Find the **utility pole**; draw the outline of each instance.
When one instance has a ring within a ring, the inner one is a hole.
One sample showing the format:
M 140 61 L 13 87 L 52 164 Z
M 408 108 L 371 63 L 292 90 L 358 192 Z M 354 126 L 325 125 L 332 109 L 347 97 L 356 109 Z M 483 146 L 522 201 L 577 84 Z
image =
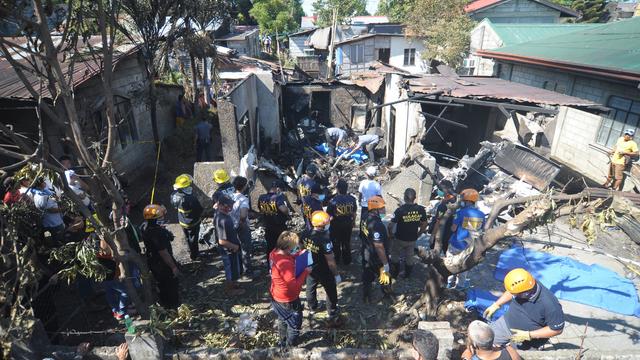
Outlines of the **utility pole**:
M 329 53 L 327 61 L 327 80 L 331 79 L 333 78 L 334 70 L 332 65 L 333 61 L 334 44 L 336 35 L 337 21 L 337 11 L 335 7 L 333 10 L 331 35 L 331 39 L 329 49 Z

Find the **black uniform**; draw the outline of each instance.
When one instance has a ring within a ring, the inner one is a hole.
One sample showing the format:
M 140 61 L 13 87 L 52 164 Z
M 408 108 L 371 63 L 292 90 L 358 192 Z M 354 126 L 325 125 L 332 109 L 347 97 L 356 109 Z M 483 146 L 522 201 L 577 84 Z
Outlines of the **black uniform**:
M 276 246 L 277 240 L 281 233 L 286 230 L 286 223 L 288 216 L 280 211 L 279 207 L 286 205 L 286 197 L 282 194 L 269 192 L 269 193 L 261 195 L 258 200 L 258 208 L 263 217 L 265 224 L 265 237 L 267 245 L 267 257 Z
M 416 204 L 405 204 L 396 209 L 396 210 L 391 221 L 396 223 L 395 237 L 401 241 L 412 242 L 417 241 L 420 224 L 427 220 L 427 215 L 423 206 Z
M 217 203 L 220 197 L 225 196 L 231 199 L 235 191 L 235 189 L 231 183 L 229 182 L 225 182 L 227 183 L 220 184 L 211 196 L 211 198 L 214 204 Z
M 143 228 L 142 238 L 146 248 L 146 253 L 149 267 L 157 282 L 159 293 L 158 295 L 160 304 L 166 308 L 175 309 L 180 305 L 179 294 L 179 284 L 178 280 L 173 274 L 171 269 L 160 256 L 159 252 L 166 249 L 173 258 L 171 243 L 173 239 L 173 234 L 161 226 L 152 222 Z
M 437 207 L 436 211 L 436 215 L 434 216 L 430 225 L 430 234 L 434 235 L 433 234 L 435 230 L 435 222 L 440 219 L 444 216 L 447 210 L 447 205 L 453 203 L 457 201 L 455 196 L 448 199 L 441 200 Z M 448 218 L 444 228 L 444 233 L 442 237 L 442 251 L 446 254 L 449 244 L 449 240 L 452 234 L 451 228 L 453 224 L 454 217 L 453 215 Z M 432 238 L 430 249 L 434 249 L 436 241 L 436 239 Z
M 302 199 L 305 197 L 310 195 L 312 187 L 316 184 L 316 181 L 312 178 L 305 174 L 298 181 L 296 185 L 297 185 L 298 193 L 300 198 Z
M 387 235 L 387 231 L 380 217 L 377 213 L 368 213 L 368 217 L 365 222 L 361 222 L 361 234 L 363 235 L 362 252 L 362 256 L 363 272 L 362 276 L 363 286 L 363 293 L 366 299 L 370 296 L 372 282 L 376 279 L 383 264 L 380 260 L 373 244 L 381 242 L 384 245 L 385 255 L 388 261 L 390 245 L 389 240 Z
M 178 219 L 183 231 L 189 247 L 191 261 L 194 260 L 199 256 L 198 239 L 201 217 L 203 209 L 195 195 L 185 193 L 179 189 L 171 193 L 171 203 L 178 211 Z
M 316 309 L 318 305 L 316 293 L 318 284 L 322 285 L 327 296 L 327 307 L 329 315 L 334 315 L 337 310 L 337 289 L 334 276 L 329 267 L 325 255 L 333 253 L 333 245 L 327 231 L 321 231 L 314 230 L 303 233 L 303 240 L 303 247 L 312 253 L 313 261 L 313 269 L 306 281 L 306 298 L 310 309 Z
M 302 209 L 307 230 L 312 230 L 311 219 L 312 214 L 316 211 L 323 210 L 322 203 L 321 201 L 315 198 L 310 195 L 303 197 L 302 202 Z
M 335 246 L 335 252 L 336 262 L 348 265 L 351 263 L 351 249 L 350 245 L 353 226 L 355 220 L 357 208 L 357 203 L 355 198 L 350 195 L 338 195 L 331 199 L 327 208 L 327 212 L 332 218 L 330 231 L 331 239 Z

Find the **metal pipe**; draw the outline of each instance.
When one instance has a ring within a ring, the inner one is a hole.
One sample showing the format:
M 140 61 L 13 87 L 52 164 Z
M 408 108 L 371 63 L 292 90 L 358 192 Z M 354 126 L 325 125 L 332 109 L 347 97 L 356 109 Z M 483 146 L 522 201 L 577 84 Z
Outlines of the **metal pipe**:
M 466 129 L 468 128 L 468 126 L 454 121 L 443 118 L 439 116 L 434 115 L 424 112 L 419 112 L 425 116 L 438 121 L 441 121 L 450 125 Z

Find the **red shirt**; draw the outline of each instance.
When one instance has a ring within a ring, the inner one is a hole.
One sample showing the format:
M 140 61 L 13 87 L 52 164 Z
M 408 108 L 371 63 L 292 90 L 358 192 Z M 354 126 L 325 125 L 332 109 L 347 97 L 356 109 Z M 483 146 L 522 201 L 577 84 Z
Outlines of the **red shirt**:
M 22 195 L 19 191 L 20 190 L 15 190 L 13 191 L 9 191 L 5 193 L 3 200 L 4 204 L 9 206 L 17 202 L 21 199 Z
M 285 303 L 291 302 L 298 299 L 302 287 L 309 272 L 305 271 L 297 278 L 295 278 L 295 259 L 293 255 L 285 255 L 277 253 L 277 249 L 271 252 L 269 256 L 271 267 L 271 283 L 270 292 L 274 300 L 278 302 Z

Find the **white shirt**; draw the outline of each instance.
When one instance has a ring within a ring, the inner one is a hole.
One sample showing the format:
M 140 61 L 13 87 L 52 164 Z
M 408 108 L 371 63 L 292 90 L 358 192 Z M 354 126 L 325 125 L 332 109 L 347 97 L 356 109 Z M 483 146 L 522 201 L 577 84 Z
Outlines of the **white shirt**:
M 367 179 L 361 181 L 358 191 L 362 194 L 361 203 L 361 207 L 367 207 L 369 198 L 378 195 L 382 196 L 382 189 L 379 183 L 374 180 Z
M 249 203 L 249 199 L 244 195 L 240 193 L 234 193 L 231 197 L 234 203 L 230 216 L 232 217 L 233 222 L 236 229 L 240 226 L 240 209 L 249 209 L 250 207 Z M 245 221 L 245 225 L 249 226 L 248 221 L 248 215 Z
M 36 190 L 34 193 L 34 206 L 43 212 L 42 219 L 42 223 L 43 227 L 48 227 L 52 228 L 64 224 L 64 222 L 61 213 L 53 213 L 46 211 L 49 209 L 57 209 L 58 205 L 51 192 L 47 190 Z

